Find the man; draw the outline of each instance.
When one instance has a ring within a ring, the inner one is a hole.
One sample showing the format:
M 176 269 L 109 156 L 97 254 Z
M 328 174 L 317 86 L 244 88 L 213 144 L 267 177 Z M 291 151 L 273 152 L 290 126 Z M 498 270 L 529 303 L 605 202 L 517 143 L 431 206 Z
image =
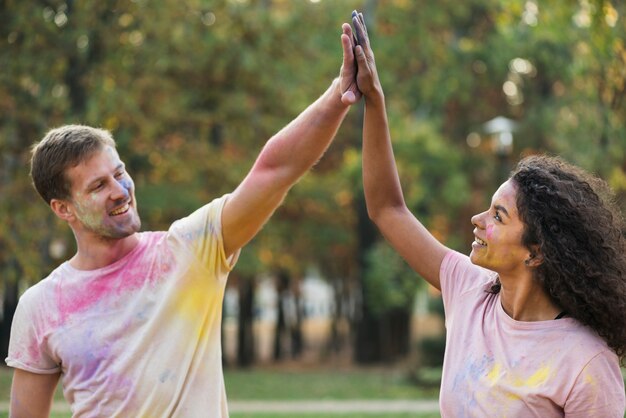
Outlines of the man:
M 79 125 L 71 125 L 52 130 L 33 149 L 31 173 L 35 187 L 57 216 L 69 224 L 77 243 L 77 253 L 22 296 L 14 319 L 7 364 L 15 368 L 11 398 L 11 417 L 45 417 L 49 415 L 55 388 L 62 375 L 64 394 L 76 417 L 228 417 L 221 363 L 220 330 L 222 303 L 227 275 L 236 262 L 240 249 L 255 236 L 282 201 L 290 188 L 321 156 L 331 141 L 349 108 L 360 96 L 355 84 L 355 68 L 352 40 L 345 29 L 342 35 L 343 63 L 340 75 L 320 98 L 267 142 L 248 175 L 232 194 L 216 199 L 187 217 L 173 223 L 167 232 L 141 232 L 133 182 L 115 148 L 115 142 L 107 131 Z

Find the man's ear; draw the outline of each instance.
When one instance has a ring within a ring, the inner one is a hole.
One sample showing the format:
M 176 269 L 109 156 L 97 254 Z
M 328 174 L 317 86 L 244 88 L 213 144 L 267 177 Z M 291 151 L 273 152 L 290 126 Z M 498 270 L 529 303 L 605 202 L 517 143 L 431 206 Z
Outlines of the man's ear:
M 50 202 L 50 206 L 54 213 L 61 219 L 69 222 L 75 219 L 74 212 L 74 208 L 72 204 L 66 200 L 60 199 L 52 199 Z
M 525 260 L 525 264 L 529 267 L 535 268 L 542 264 L 544 259 L 539 246 L 537 245 L 533 245 L 530 252 L 529 257 Z

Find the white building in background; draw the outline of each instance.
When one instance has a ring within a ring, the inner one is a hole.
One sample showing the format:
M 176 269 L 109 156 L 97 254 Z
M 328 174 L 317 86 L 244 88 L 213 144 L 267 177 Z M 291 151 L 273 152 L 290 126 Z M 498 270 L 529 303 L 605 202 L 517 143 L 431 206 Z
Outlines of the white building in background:
M 301 321 L 303 337 L 305 347 L 314 348 L 326 341 L 334 311 L 334 290 L 316 271 L 311 271 L 300 283 L 300 311 L 302 315 Z M 275 326 L 277 320 L 279 299 L 275 286 L 274 277 L 266 277 L 259 278 L 255 291 L 254 322 L 253 329 L 255 340 L 255 346 L 257 359 L 262 362 L 271 360 L 274 341 Z M 239 311 L 238 289 L 231 287 L 227 287 L 224 299 L 224 353 L 228 361 L 234 361 L 237 350 L 237 323 Z M 296 317 L 296 309 L 295 298 L 287 298 L 283 307 L 286 312 L 286 320 L 288 324 Z
M 331 319 L 335 311 L 335 307 L 334 290 L 330 284 L 324 280 L 315 272 L 311 272 L 303 280 L 301 286 L 301 303 L 304 320 L 318 319 L 317 320 Z
M 255 320 L 262 322 L 275 323 L 277 319 L 278 307 L 277 309 L 278 299 L 278 294 L 277 294 L 273 277 L 264 277 L 259 280 L 255 291 L 254 312 Z

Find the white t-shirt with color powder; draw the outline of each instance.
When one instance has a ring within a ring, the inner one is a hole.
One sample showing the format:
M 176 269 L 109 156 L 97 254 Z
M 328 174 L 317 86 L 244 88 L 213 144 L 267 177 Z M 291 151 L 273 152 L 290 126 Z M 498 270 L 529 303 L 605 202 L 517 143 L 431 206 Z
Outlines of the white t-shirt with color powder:
M 556 417 L 579 418 L 623 418 L 625 405 L 624 385 L 617 356 L 594 331 L 571 318 L 533 322 L 523 322 L 512 319 L 502 308 L 500 296 L 487 292 L 495 278 L 496 274 L 472 264 L 467 256 L 450 250 L 443 260 L 440 271 L 441 286 L 446 318 L 446 347 L 440 397 L 442 418 L 551 418 Z
M 199 209 L 191 215 L 174 223 L 167 232 L 139 232 L 139 244 L 123 258 L 104 268 L 91 271 L 78 271 L 65 262 L 43 280 L 26 291 L 20 299 L 13 323 L 8 357 L 6 361 L 9 366 L 40 374 L 61 372 L 64 396 L 70 404 L 74 417 L 209 417 L 222 418 L 228 415 L 221 361 L 220 335 L 222 304 L 227 276 L 237 259 L 238 253 L 227 259 L 224 252 L 221 228 L 221 214 L 227 195 Z

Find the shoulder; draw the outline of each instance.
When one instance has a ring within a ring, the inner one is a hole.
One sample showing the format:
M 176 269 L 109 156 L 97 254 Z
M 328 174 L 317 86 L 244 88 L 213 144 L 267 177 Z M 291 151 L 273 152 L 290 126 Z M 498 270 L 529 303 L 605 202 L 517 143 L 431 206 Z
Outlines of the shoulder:
M 572 373 L 570 377 L 575 384 L 586 386 L 593 382 L 607 384 L 612 382 L 621 386 L 623 391 L 623 379 L 620 368 L 618 356 L 595 331 L 572 318 L 565 318 L 553 321 L 547 321 L 554 327 L 551 331 L 549 339 L 543 332 L 543 339 L 553 343 L 544 345 L 545 355 L 551 358 L 560 358 L 562 366 L 560 372 L 566 375 Z
M 575 319 L 566 317 L 555 322 L 559 323 L 561 321 L 568 326 L 562 327 L 564 333 L 563 337 L 567 339 L 576 349 L 576 355 L 585 355 L 590 359 L 601 353 L 605 353 L 608 357 L 614 356 L 617 361 L 617 356 L 609 347 L 605 340 L 598 335 L 598 333 L 591 328 L 584 325 Z
M 38 302 L 43 298 L 47 298 L 48 294 L 55 291 L 62 281 L 62 278 L 68 274 L 67 269 L 68 261 L 65 261 L 51 272 L 50 274 L 24 291 L 24 293 L 20 296 L 19 303 L 22 304 Z
M 138 234 L 139 235 L 140 243 L 141 248 L 150 248 L 158 245 L 165 239 L 167 235 L 167 231 L 146 231 Z
M 214 224 L 216 228 L 221 228 L 221 215 L 225 205 L 230 195 L 226 194 L 213 200 L 209 203 L 196 210 L 189 215 L 173 222 L 169 229 L 170 233 L 174 232 L 175 233 L 190 227 L 196 227 L 204 225 L 208 223 Z

